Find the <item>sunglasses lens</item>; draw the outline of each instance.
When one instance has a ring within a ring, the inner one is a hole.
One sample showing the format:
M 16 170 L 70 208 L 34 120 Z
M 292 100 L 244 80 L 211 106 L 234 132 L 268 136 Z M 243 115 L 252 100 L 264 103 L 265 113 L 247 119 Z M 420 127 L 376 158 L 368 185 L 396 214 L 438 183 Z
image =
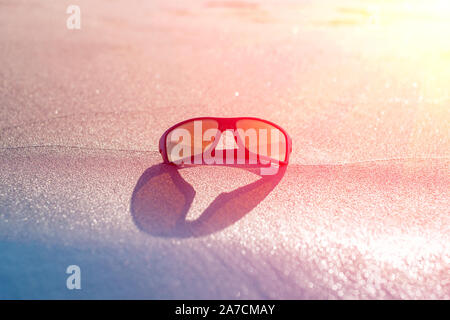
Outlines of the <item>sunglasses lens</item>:
M 236 125 L 237 133 L 243 144 L 250 154 L 250 162 L 252 159 L 252 153 L 255 157 L 257 154 L 262 162 L 266 157 L 278 161 L 286 161 L 287 147 L 286 136 L 281 130 L 269 124 L 262 121 L 249 119 L 243 119 L 237 121 Z
M 195 120 L 184 123 L 171 130 L 166 137 L 166 147 L 168 160 L 175 163 L 182 162 L 190 162 L 193 157 L 202 155 L 204 151 L 212 142 L 207 140 L 204 141 L 203 136 L 212 136 L 212 140 L 219 126 L 217 120 L 206 119 L 201 120 Z

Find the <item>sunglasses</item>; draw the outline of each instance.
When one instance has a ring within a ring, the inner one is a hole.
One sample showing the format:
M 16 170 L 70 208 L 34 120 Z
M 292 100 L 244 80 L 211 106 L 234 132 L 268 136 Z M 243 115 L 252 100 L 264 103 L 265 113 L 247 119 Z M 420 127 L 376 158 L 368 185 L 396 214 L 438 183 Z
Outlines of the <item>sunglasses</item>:
M 274 163 L 281 164 L 287 164 L 292 150 L 292 141 L 286 131 L 279 126 L 269 121 L 250 117 L 228 118 L 201 117 L 183 121 L 169 128 L 161 137 L 159 143 L 159 150 L 165 163 L 184 164 L 249 164 L 266 165 Z

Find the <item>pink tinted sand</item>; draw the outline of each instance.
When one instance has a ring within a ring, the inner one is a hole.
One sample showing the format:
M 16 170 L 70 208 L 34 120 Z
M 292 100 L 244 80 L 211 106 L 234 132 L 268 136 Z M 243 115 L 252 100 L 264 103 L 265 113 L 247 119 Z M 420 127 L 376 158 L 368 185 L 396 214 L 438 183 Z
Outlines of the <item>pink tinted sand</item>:
M 449 135 L 449 104 L 450 54 L 448 16 L 415 8 L 405 10 L 400 3 L 381 4 L 347 1 L 343 3 L 298 1 L 231 2 L 103 1 L 77 1 L 82 11 L 82 30 L 72 31 L 65 29 L 66 3 L 41 1 L 9 1 L 1 4 L 0 91 L 0 169 L 0 244 L 7 259 L 0 266 L 8 281 L 3 296 L 65 298 L 71 293 L 60 288 L 56 274 L 68 263 L 82 263 L 91 277 L 83 297 L 222 298 L 450 298 Z M 181 169 L 177 181 L 161 166 L 156 142 L 167 127 L 190 117 L 205 116 L 258 116 L 280 124 L 292 136 L 294 147 L 290 166 L 276 185 L 257 184 L 246 188 L 260 178 L 252 172 L 236 168 L 200 167 Z M 188 200 L 192 202 L 187 213 L 187 221 L 206 221 L 191 234 L 171 232 L 170 226 L 179 210 Z M 37 281 L 43 290 L 32 290 L 32 282 Z M 194 190 L 195 194 L 180 191 L 181 186 Z M 226 196 L 240 189 L 238 196 Z

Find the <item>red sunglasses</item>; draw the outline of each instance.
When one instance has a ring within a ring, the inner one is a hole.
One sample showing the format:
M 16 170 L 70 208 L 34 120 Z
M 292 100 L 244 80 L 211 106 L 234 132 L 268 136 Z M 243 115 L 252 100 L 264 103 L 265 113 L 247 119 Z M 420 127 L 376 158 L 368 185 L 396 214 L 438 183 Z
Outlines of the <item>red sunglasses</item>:
M 268 164 L 272 163 L 287 164 L 292 150 L 292 141 L 286 131 L 279 126 L 269 121 L 257 118 L 250 117 L 228 118 L 200 117 L 183 121 L 167 129 L 159 140 L 159 150 L 165 163 L 172 163 L 179 164 L 183 163 L 208 164 Z M 232 134 L 235 139 L 231 139 L 229 134 L 223 135 L 224 131 Z M 219 144 L 222 136 L 222 145 Z M 231 148 L 224 148 L 225 145 Z

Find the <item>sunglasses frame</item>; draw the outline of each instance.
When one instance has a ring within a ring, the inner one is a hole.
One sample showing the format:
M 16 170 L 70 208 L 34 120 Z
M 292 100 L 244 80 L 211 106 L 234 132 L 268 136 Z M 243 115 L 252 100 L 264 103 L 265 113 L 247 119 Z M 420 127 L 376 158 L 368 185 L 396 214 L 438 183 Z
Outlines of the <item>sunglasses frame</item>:
M 167 135 L 173 130 L 182 125 L 186 123 L 201 120 L 213 120 L 217 121 L 218 125 L 218 130 L 222 133 L 226 130 L 232 129 L 236 131 L 237 130 L 236 125 L 238 120 L 253 120 L 262 122 L 270 125 L 276 128 L 281 131 L 284 135 L 286 139 L 286 156 L 284 161 L 276 161 L 280 164 L 284 165 L 288 164 L 289 160 L 290 153 L 292 152 L 292 141 L 290 137 L 286 131 L 275 123 L 262 119 L 254 117 L 236 117 L 230 118 L 208 117 L 197 117 L 180 122 L 172 126 L 164 132 L 159 141 L 159 151 L 163 159 L 164 163 L 173 163 L 168 158 L 166 144 Z

